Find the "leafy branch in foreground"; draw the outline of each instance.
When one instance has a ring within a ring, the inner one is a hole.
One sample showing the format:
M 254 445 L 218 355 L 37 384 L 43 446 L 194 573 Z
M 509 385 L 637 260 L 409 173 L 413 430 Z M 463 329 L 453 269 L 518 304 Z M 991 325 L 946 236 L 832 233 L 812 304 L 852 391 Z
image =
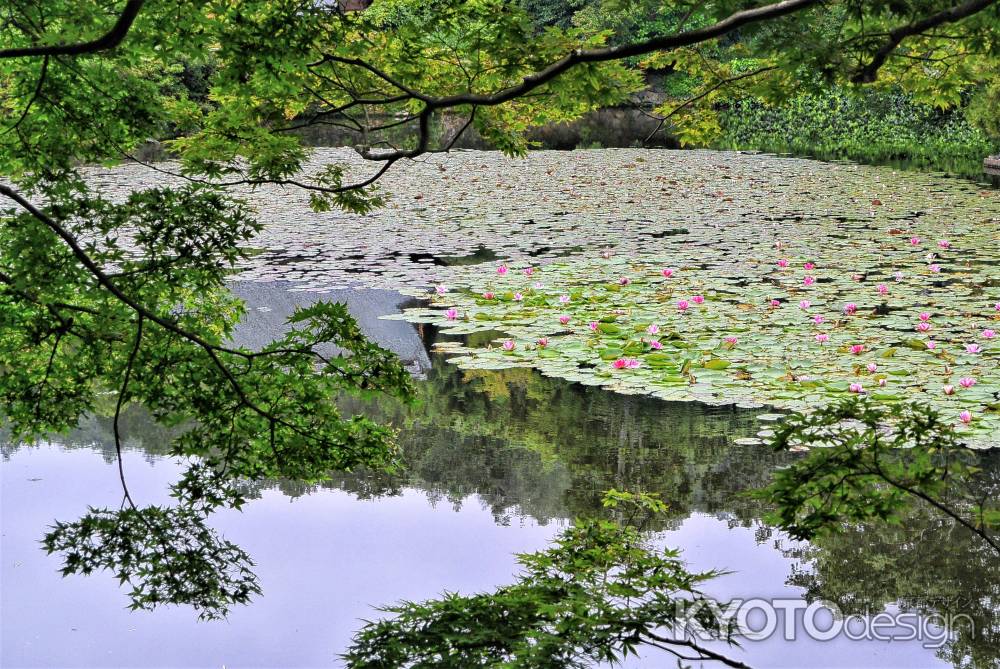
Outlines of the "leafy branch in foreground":
M 997 491 L 988 485 L 974 486 L 968 484 L 979 474 L 975 453 L 962 445 L 953 425 L 943 420 L 936 411 L 918 404 L 881 405 L 864 398 L 852 398 L 809 414 L 792 414 L 776 429 L 772 444 L 779 450 L 805 446 L 812 449 L 807 457 L 775 473 L 772 484 L 755 494 L 777 507 L 771 519 L 795 538 L 808 539 L 840 529 L 846 525 L 871 521 L 899 522 L 901 513 L 914 499 L 922 502 L 967 528 L 1000 555 L 1000 541 L 994 532 L 1000 527 L 1000 509 Z M 967 490 L 979 490 L 977 498 L 970 497 Z
M 391 617 L 367 624 L 356 636 L 344 659 L 351 668 L 453 667 L 562 668 L 591 666 L 594 662 L 616 663 L 644 646 L 668 652 L 681 661 L 717 661 L 734 668 L 747 666 L 696 643 L 692 627 L 700 634 L 735 645 L 736 630 L 710 606 L 698 587 L 721 572 L 689 573 L 676 550 L 655 548 L 645 537 L 641 527 L 652 515 L 665 512 L 666 506 L 654 496 L 611 491 L 605 494 L 604 506 L 616 509 L 622 520 L 582 519 L 563 532 L 547 550 L 517 556 L 523 569 L 515 584 L 487 593 L 469 596 L 448 593 L 439 599 L 422 602 L 405 602 L 384 609 Z

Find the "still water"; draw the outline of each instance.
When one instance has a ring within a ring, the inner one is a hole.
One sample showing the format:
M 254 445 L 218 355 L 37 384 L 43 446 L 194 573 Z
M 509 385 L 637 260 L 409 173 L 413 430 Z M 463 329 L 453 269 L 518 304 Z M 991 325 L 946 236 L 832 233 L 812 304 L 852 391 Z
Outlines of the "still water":
M 862 528 L 814 546 L 788 540 L 761 520 L 764 509 L 742 493 L 763 484 L 784 459 L 758 446 L 738 446 L 732 441 L 760 430 L 753 411 L 622 396 L 545 377 L 529 370 L 460 371 L 430 351 L 434 330 L 391 331 L 399 347 L 421 342 L 423 349 L 410 352 L 422 374 L 415 406 L 345 400 L 345 408 L 370 412 L 398 427 L 408 471 L 397 476 L 351 473 L 318 487 L 279 482 L 256 484 L 243 511 L 217 513 L 210 523 L 252 555 L 265 593 L 221 622 L 198 622 L 192 610 L 177 607 L 130 614 L 126 594 L 108 574 L 61 579 L 57 557 L 44 555 L 38 542 L 49 523 L 78 518 L 90 506 L 117 506 L 121 500 L 109 421 L 93 417 L 69 437 L 35 447 L 5 446 L 2 469 L 2 666 L 12 667 L 334 667 L 362 620 L 378 617 L 376 607 L 400 600 L 431 598 L 447 590 L 470 594 L 510 582 L 517 568 L 514 553 L 539 550 L 575 516 L 599 513 L 601 492 L 612 487 L 658 491 L 670 505 L 670 518 L 658 528 L 657 542 L 681 548 L 692 569 L 730 569 L 732 573 L 709 583 L 706 591 L 719 598 L 829 598 L 849 613 L 904 609 L 929 614 L 960 602 L 978 626 L 992 629 L 992 637 L 961 633 L 941 649 L 925 648 L 921 641 L 809 641 L 799 621 L 792 644 L 777 634 L 765 641 L 749 641 L 729 654 L 757 667 L 948 667 L 952 656 L 977 657 L 977 666 L 994 666 L 1000 568 L 968 537 L 931 514 L 915 513 L 897 528 Z M 166 489 L 179 467 L 164 455 L 169 435 L 133 410 L 126 419 L 129 436 L 124 469 L 139 504 L 167 503 Z M 649 653 L 627 667 L 674 667 L 671 659 Z M 413 328 L 394 321 L 387 328 Z

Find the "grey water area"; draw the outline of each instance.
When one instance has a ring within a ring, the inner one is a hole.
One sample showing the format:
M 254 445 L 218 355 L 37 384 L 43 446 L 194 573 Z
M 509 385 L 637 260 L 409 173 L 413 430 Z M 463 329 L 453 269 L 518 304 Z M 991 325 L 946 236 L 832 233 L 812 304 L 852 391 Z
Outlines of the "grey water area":
M 292 291 L 287 283 L 236 284 L 250 314 L 239 336 L 241 343 L 257 347 L 277 335 L 292 308 L 319 298 L 345 301 L 369 337 L 398 353 L 418 378 L 418 404 L 412 409 L 389 404 L 354 405 L 398 426 L 408 472 L 399 475 L 343 474 L 318 487 L 282 482 L 261 484 L 243 510 L 217 513 L 210 523 L 253 556 L 264 594 L 221 621 L 199 622 L 194 611 L 180 606 L 130 613 L 125 590 L 108 573 L 61 578 L 59 557 L 43 553 L 38 540 L 56 519 L 73 520 L 92 507 L 117 507 L 121 499 L 109 422 L 95 417 L 66 439 L 36 446 L 5 445 L 2 460 L 2 538 L 0 556 L 0 664 L 10 667 L 333 667 L 364 619 L 378 618 L 376 607 L 453 592 L 472 594 L 512 582 L 517 569 L 515 553 L 541 550 L 573 517 L 598 511 L 601 491 L 611 487 L 640 487 L 661 493 L 670 506 L 669 519 L 657 528 L 656 541 L 680 549 L 693 570 L 730 569 L 705 589 L 719 599 L 823 598 L 866 599 L 879 550 L 898 551 L 884 541 L 817 547 L 789 540 L 762 521 L 762 509 L 742 493 L 765 483 L 769 473 L 786 461 L 759 446 L 739 446 L 732 440 L 758 430 L 754 412 L 616 395 L 519 370 L 466 375 L 429 349 L 436 333 L 403 322 L 379 320 L 379 315 L 395 313 L 411 299 L 385 290 L 343 290 L 320 295 Z M 747 641 L 727 653 L 755 667 L 946 667 L 947 649 L 927 648 L 934 640 L 812 640 L 803 619 L 795 619 L 763 640 Z M 135 416 L 126 421 L 129 434 L 123 465 L 133 494 L 141 504 L 169 502 L 165 489 L 180 467 L 165 455 L 157 428 Z M 995 587 L 957 572 L 939 575 L 957 591 Z M 673 658 L 649 650 L 627 667 L 673 667 Z M 931 537 L 926 551 L 948 551 Z M 899 610 L 891 601 L 869 613 Z M 759 628 L 768 622 L 758 615 L 749 622 Z M 939 634 L 942 628 L 929 624 L 927 634 Z

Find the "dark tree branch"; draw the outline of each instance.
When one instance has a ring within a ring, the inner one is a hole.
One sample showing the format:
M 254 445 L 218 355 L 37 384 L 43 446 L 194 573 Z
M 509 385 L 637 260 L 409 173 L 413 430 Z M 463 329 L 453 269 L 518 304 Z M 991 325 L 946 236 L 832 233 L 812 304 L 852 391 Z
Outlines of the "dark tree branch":
M 870 62 L 859 70 L 852 78 L 853 83 L 871 83 L 875 81 L 879 70 L 888 59 L 896 48 L 908 37 L 920 34 L 927 30 L 944 24 L 956 22 L 980 12 L 996 4 L 997 0 L 970 0 L 965 3 L 934 14 L 923 19 L 897 28 L 888 33 L 886 41 L 874 54 Z
M 107 33 L 92 41 L 68 44 L 40 45 L 0 50 L 0 58 L 10 58 L 44 56 L 75 56 L 93 53 L 111 49 L 119 45 L 123 40 L 131 28 L 145 0 L 128 0 L 125 5 L 116 23 Z

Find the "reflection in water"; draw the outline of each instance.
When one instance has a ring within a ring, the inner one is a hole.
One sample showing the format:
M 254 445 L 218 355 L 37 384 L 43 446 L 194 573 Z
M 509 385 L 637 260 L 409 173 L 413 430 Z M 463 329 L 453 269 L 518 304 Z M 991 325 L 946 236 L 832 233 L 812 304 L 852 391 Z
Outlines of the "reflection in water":
M 957 638 L 938 653 L 956 666 L 989 667 L 1000 661 L 997 603 L 1000 599 L 1000 563 L 963 531 L 931 511 L 915 508 L 899 526 L 854 528 L 811 545 L 790 544 L 760 520 L 764 509 L 741 493 L 765 485 L 771 472 L 793 456 L 774 454 L 759 446 L 735 446 L 732 439 L 754 434 L 759 427 L 752 411 L 618 395 L 553 379 L 523 368 L 495 372 L 458 370 L 437 357 L 413 407 L 392 402 L 343 399 L 342 406 L 396 426 L 407 470 L 395 476 L 365 472 L 340 474 L 320 487 L 376 502 L 374 508 L 390 508 L 394 499 L 412 505 L 415 489 L 434 505 L 440 502 L 465 513 L 479 501 L 499 526 L 533 527 L 578 516 L 601 513 L 600 493 L 612 487 L 660 493 L 671 509 L 668 539 L 686 536 L 713 516 L 725 525 L 742 528 L 761 545 L 771 544 L 793 561 L 786 585 L 804 589 L 809 598 L 831 600 L 848 613 L 877 613 L 893 602 L 926 615 L 938 612 L 967 614 L 973 623 L 956 627 Z M 747 587 L 742 594 L 757 595 L 762 591 L 789 593 L 757 572 L 752 555 L 732 538 L 701 567 L 729 567 Z M 161 461 L 172 435 L 134 407 L 124 418 L 129 447 L 153 464 Z M 109 420 L 91 417 L 65 440 L 66 448 L 98 446 L 109 463 L 115 458 Z M 288 482 L 266 482 L 252 485 L 250 497 L 273 501 L 275 490 L 302 500 L 317 487 Z M 863 647 L 854 642 L 829 647 L 841 666 L 865 666 L 875 655 L 857 655 Z M 779 643 L 762 666 L 785 666 L 803 651 Z M 387 603 L 401 596 L 432 597 L 434 593 L 401 591 L 371 595 L 363 605 Z M 898 658 L 928 663 L 933 652 L 911 645 Z M 1000 458 L 988 453 L 985 464 L 994 474 L 986 479 L 1000 486 Z M 265 599 L 248 607 L 267 606 L 270 597 L 282 597 L 264 577 Z M 696 555 L 712 534 L 696 530 L 691 549 Z M 478 547 L 484 553 L 507 551 L 511 547 L 489 544 Z M 458 577 L 454 570 L 442 576 L 440 589 Z M 374 615 L 360 605 L 351 609 L 353 617 Z M 386 539 L 371 546 L 374 555 L 384 552 Z M 446 538 L 449 548 L 460 543 L 462 535 Z M 4 458 L 10 458 L 19 447 L 4 446 Z M 409 554 L 390 551 L 393 560 L 407 560 Z M 473 583 L 474 588 L 488 587 L 490 581 Z M 422 514 L 415 530 L 428 522 Z M 19 500 L 5 499 L 6 507 Z

